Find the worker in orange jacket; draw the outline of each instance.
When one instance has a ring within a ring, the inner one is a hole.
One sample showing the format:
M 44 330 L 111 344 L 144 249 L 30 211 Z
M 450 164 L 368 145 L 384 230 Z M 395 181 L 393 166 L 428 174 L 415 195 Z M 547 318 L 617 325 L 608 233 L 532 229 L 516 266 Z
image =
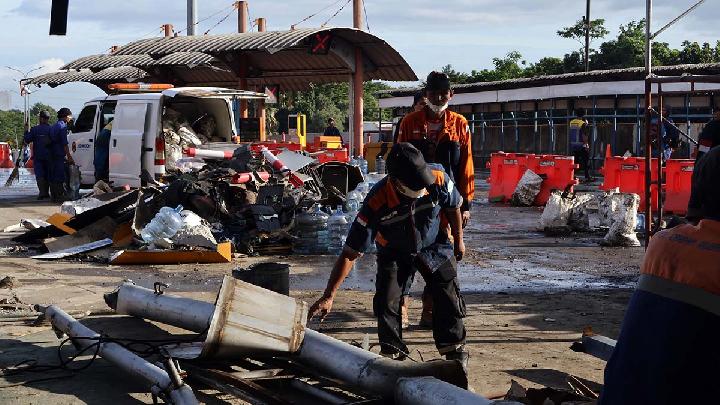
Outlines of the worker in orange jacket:
M 720 349 L 716 343 L 720 327 L 720 191 L 717 186 L 720 175 L 720 148 L 714 148 L 699 160 L 692 175 L 692 191 L 696 198 L 697 207 L 701 207 L 701 216 L 697 225 L 685 224 L 656 233 L 647 247 L 636 289 L 629 301 L 616 345 L 605 369 L 604 386 L 598 404 L 603 405 L 716 403 L 711 392 L 695 387 L 711 387 L 717 383 L 720 360 Z
M 448 105 L 454 94 L 451 88 L 449 78 L 446 74 L 433 71 L 427 77 L 424 92 L 427 102 L 425 108 L 408 114 L 402 119 L 396 142 L 407 142 L 412 144 L 422 152 L 426 162 L 441 164 L 449 176 L 455 183 L 463 199 L 463 203 L 461 207 L 463 228 L 470 219 L 470 209 L 474 194 L 474 168 L 471 141 L 471 135 L 467 119 L 460 114 L 448 110 Z M 425 291 L 423 295 L 423 311 L 419 326 L 428 327 L 432 324 L 432 308 L 429 294 Z M 410 285 L 404 289 L 403 312 L 407 313 L 407 297 Z

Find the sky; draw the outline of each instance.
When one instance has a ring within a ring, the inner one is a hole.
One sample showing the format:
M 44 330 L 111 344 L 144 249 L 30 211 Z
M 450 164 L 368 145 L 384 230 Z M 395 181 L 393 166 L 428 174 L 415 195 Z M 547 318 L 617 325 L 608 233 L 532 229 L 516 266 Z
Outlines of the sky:
M 585 0 L 364 0 L 370 33 L 382 38 L 401 53 L 420 78 L 449 63 L 458 71 L 492 68 L 492 57 L 500 57 L 515 49 L 529 64 L 545 56 L 559 56 L 580 47 L 576 41 L 557 37 L 556 31 L 577 21 L 585 13 Z M 40 68 L 31 75 L 53 71 L 74 59 L 91 54 L 106 53 L 112 45 L 122 45 L 137 39 L 161 35 L 161 24 L 172 23 L 177 31 L 186 28 L 186 0 L 70 0 L 67 36 L 48 36 L 51 0 L 0 0 L 0 91 L 8 90 L 13 93 L 12 107 L 21 108 L 23 104 L 18 91 L 19 74 L 6 68 L 10 66 L 23 71 Z M 268 30 L 287 30 L 294 23 L 299 27 L 344 26 L 352 26 L 351 3 L 335 14 L 348 0 L 249 0 L 250 18 L 266 17 Z M 683 40 L 715 43 L 720 37 L 720 0 L 708 0 L 696 11 L 662 34 L 658 39 L 678 47 Z M 645 0 L 596 0 L 592 2 L 591 18 L 605 18 L 612 39 L 617 33 L 619 25 L 645 17 Z M 40 101 L 57 108 L 67 106 L 76 111 L 90 98 L 104 94 L 92 84 L 78 83 L 51 88 L 44 86 L 31 95 L 31 103 Z M 230 0 L 198 0 L 198 20 L 216 14 L 198 25 L 197 33 L 217 34 L 235 32 L 237 28 L 237 17 Z M 655 0 L 653 29 L 658 29 L 697 0 Z M 316 15 L 303 22 L 299 22 L 312 14 Z

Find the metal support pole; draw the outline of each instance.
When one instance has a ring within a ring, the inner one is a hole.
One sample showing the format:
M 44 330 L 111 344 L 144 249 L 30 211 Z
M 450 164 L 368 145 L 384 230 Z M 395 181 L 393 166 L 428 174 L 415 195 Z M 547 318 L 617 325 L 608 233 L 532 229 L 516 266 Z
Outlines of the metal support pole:
M 658 195 L 656 209 L 657 215 L 657 219 L 654 232 L 660 231 L 663 213 L 663 172 L 664 150 L 665 148 L 663 136 L 663 130 L 664 124 L 662 115 L 664 99 L 662 87 L 662 83 L 658 83 L 658 114 L 659 116 L 657 125 L 658 143 L 657 145 L 658 149 L 658 157 L 657 166 L 658 174 L 656 186 Z
M 488 156 L 486 150 L 486 123 L 483 112 L 480 113 L 481 123 L 481 152 L 483 156 Z
M 646 0 L 646 32 L 645 55 L 645 72 L 646 76 L 645 81 L 645 169 L 645 230 L 645 246 L 647 250 L 652 231 L 651 187 L 651 138 L 650 140 L 651 130 L 652 84 L 650 80 L 652 73 L 652 40 L 651 33 L 652 11 L 652 0 Z
M 164 36 L 167 37 L 171 37 L 173 34 L 173 25 L 171 24 L 163 24 Z
M 197 0 L 187 0 L 187 36 L 191 36 L 196 34 L 197 16 Z
M 86 352 L 93 354 L 94 350 L 90 346 L 98 344 L 97 351 L 98 355 L 122 369 L 129 374 L 141 379 L 146 383 L 153 394 L 161 397 L 173 404 L 198 404 L 191 387 L 178 380 L 179 384 L 175 384 L 166 371 L 150 363 L 119 345 L 111 342 L 99 342 L 100 335 L 77 321 L 58 307 L 52 305 L 46 308 L 42 308 L 40 312 L 44 312 L 46 319 L 51 322 L 53 328 L 72 338 L 73 345 L 79 350 L 87 349 Z
M 248 32 L 248 8 L 247 1 L 242 0 L 236 2 L 235 5 L 238 11 L 238 33 L 244 33 Z
M 266 30 L 266 19 L 263 17 L 261 17 L 256 20 L 257 22 L 258 32 L 265 32 Z
M 364 76 L 363 53 L 361 47 L 355 47 L 355 68 L 352 79 L 353 95 L 353 112 L 352 116 L 353 136 L 355 140 L 355 149 L 358 156 L 363 156 L 364 143 L 363 134 L 363 124 L 364 120 L 363 113 L 363 84 Z M 355 29 L 362 30 L 362 26 L 363 0 L 353 0 L 353 26 Z
M 586 0 L 585 31 L 585 55 L 584 53 L 585 61 L 585 70 L 587 73 L 590 69 L 589 52 L 590 40 L 591 22 L 590 18 L 591 0 Z

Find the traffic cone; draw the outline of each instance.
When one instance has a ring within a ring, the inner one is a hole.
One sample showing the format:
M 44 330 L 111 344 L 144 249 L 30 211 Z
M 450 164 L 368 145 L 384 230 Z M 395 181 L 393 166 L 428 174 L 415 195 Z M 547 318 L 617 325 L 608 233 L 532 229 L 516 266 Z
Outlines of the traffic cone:
M 606 145 L 606 150 L 605 157 L 607 158 L 612 157 L 611 145 L 609 144 Z

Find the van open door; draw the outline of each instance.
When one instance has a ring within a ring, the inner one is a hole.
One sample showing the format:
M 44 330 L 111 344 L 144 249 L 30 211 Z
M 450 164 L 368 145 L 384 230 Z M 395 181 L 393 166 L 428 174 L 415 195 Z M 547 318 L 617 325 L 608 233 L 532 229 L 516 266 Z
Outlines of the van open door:
M 116 186 L 127 184 L 133 187 L 140 187 L 141 162 L 144 140 L 147 135 L 150 124 L 150 116 L 152 109 L 152 104 L 145 101 L 130 100 L 126 101 L 119 101 L 116 108 L 110 139 L 109 152 L 109 180 Z
M 68 135 L 68 142 L 73 159 L 81 171 L 81 184 L 94 184 L 94 167 L 93 163 L 94 155 L 94 143 L 96 134 L 98 130 L 98 115 L 99 103 L 93 102 L 85 105 L 77 117 L 71 132 Z

